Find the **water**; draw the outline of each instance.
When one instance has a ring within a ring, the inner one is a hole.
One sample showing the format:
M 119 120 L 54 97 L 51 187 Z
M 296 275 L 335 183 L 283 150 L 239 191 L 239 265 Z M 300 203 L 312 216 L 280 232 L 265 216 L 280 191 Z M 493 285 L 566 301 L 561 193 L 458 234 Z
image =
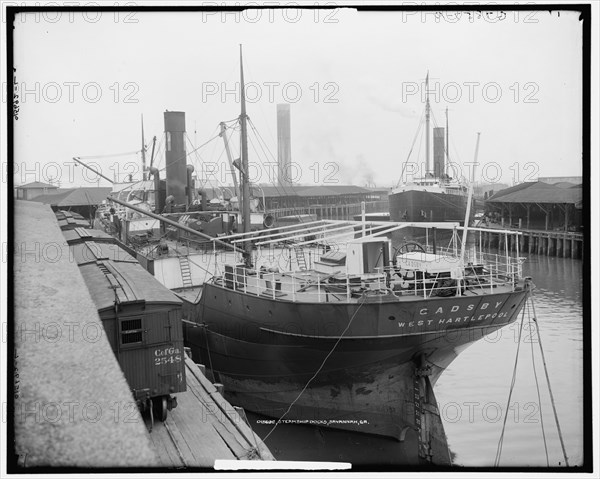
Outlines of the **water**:
M 520 344 L 518 340 L 521 318 L 510 326 L 488 336 L 462 352 L 439 379 L 435 390 L 455 464 L 474 467 L 494 465 L 506 410 L 509 405 L 499 466 L 513 467 L 547 466 L 540 416 L 542 412 L 550 467 L 565 465 L 555 423 L 539 349 L 539 342 L 534 328 L 530 328 L 526 309 Z M 534 298 L 541 338 L 560 424 L 570 465 L 582 464 L 583 457 L 583 333 L 582 261 L 531 255 L 524 266 L 524 274 L 533 277 L 536 287 Z M 400 444 L 394 440 L 361 434 L 301 425 L 279 425 L 265 442 L 278 460 L 318 461 L 346 461 L 358 465 L 401 469 L 402 459 Z M 257 423 L 261 416 L 248 414 L 251 425 L 262 438 L 270 432 L 272 426 Z M 520 348 L 516 379 L 510 402 L 508 398 L 518 344 Z M 532 345 L 541 400 L 538 396 L 532 364 Z
M 500 466 L 547 466 L 540 416 L 541 408 L 548 450 L 548 459 L 551 466 L 564 465 L 539 349 L 539 341 L 534 328 L 529 329 L 528 310 L 525 314 L 515 386 L 509 403 L 508 397 L 518 343 L 520 320 L 472 345 L 456 359 L 438 381 L 436 392 L 440 408 L 444 412 L 445 424 L 451 450 L 456 454 L 455 463 L 467 466 L 493 466 L 502 429 L 503 417 L 509 404 Z M 534 302 L 544 351 L 560 424 L 570 465 L 581 464 L 583 457 L 583 336 L 582 261 L 531 255 L 524 267 L 524 273 L 533 277 L 537 287 L 534 293 Z M 539 402 L 532 364 L 532 345 L 541 397 Z

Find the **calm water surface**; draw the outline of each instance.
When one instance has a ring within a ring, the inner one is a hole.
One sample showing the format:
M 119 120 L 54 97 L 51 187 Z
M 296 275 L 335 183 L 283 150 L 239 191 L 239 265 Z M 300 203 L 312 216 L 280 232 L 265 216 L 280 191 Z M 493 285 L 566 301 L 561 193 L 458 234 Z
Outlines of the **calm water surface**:
M 509 403 L 508 398 L 517 349 L 521 320 L 481 340 L 462 352 L 439 379 L 435 390 L 455 464 L 466 466 L 493 466 L 507 406 L 508 410 L 500 466 L 547 466 L 540 414 L 542 415 L 548 453 L 548 461 L 551 466 L 564 465 L 539 349 L 539 342 L 534 330 L 529 328 L 528 315 L 525 311 L 515 386 Z M 533 278 L 535 284 L 534 301 L 543 346 L 561 428 L 570 465 L 580 464 L 583 458 L 583 365 L 582 334 L 583 326 L 582 261 L 531 255 L 524 266 L 524 274 Z M 394 440 L 322 428 L 299 425 L 279 425 L 266 443 L 277 459 L 307 461 L 347 461 L 356 464 L 380 465 L 390 467 L 401 462 L 400 443 Z M 260 416 L 247 414 L 252 426 L 262 438 L 270 431 L 272 426 L 256 423 Z M 540 392 L 539 400 L 532 361 L 532 349 Z

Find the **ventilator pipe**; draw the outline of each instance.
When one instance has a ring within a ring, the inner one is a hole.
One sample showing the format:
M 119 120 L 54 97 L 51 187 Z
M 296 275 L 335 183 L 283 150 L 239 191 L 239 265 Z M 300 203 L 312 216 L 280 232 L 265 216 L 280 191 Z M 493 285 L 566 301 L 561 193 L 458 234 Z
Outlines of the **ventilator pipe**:
M 149 173 L 153 175 L 155 195 L 155 212 L 161 213 L 164 206 L 164 204 L 162 199 L 163 197 L 160 186 L 160 177 L 159 170 L 155 167 L 151 167 L 148 169 Z
M 187 190 L 188 206 L 193 204 L 193 193 L 194 192 L 192 174 L 194 170 L 194 166 L 192 165 L 187 165 Z

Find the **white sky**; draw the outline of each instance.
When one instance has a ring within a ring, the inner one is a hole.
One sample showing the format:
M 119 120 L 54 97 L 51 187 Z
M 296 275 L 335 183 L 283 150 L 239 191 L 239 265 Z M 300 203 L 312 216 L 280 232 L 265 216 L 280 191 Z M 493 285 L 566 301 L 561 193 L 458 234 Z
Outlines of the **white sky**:
M 61 187 L 90 184 L 80 168 L 69 166 L 72 157 L 132 152 L 140 149 L 140 114 L 144 115 L 146 141 L 163 136 L 163 111 L 185 110 L 188 136 L 198 146 L 214 136 L 219 122 L 239 116 L 239 103 L 233 91 L 239 78 L 239 43 L 244 44 L 244 61 L 249 100 L 248 113 L 272 153 L 276 155 L 276 103 L 292 102 L 292 161 L 300 165 L 304 185 L 332 181 L 362 185 L 371 178 L 379 187 L 397 183 L 424 109 L 421 96 L 426 70 L 439 93 L 431 96 L 433 114 L 444 124 L 444 108 L 449 107 L 451 158 L 461 163 L 473 161 L 477 131 L 482 132 L 477 179 L 510 183 L 546 176 L 581 176 L 581 44 L 581 28 L 575 12 L 507 12 L 504 20 L 498 11 L 486 16 L 447 13 L 437 21 L 434 13 L 266 10 L 227 15 L 186 12 L 110 13 L 59 13 L 31 14 L 16 21 L 14 49 L 17 81 L 21 91 L 21 107 L 15 127 L 15 184 L 59 178 Z M 140 155 L 95 160 L 106 176 L 133 171 L 126 162 L 140 162 Z M 189 159 L 199 171 L 202 161 L 225 163 L 222 141 L 214 141 Z M 411 161 L 422 162 L 425 146 L 417 140 Z M 268 159 L 250 148 L 250 161 L 260 164 Z M 254 182 L 269 183 L 266 166 Z M 157 165 L 165 166 L 163 148 Z

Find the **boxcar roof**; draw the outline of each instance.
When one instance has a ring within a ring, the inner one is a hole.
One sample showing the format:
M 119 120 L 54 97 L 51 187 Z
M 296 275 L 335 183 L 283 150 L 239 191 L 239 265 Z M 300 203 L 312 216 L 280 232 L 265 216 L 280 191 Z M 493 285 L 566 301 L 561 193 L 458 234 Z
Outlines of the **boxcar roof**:
M 105 261 L 131 263 L 138 264 L 137 260 L 124 250 L 114 243 L 107 243 L 103 242 L 87 241 L 88 242 L 74 244 L 70 245 L 70 255 L 79 266 L 89 263 L 95 263 L 98 261 Z
M 116 243 L 115 238 L 111 236 L 106 232 L 94 229 L 74 228 L 75 229 L 63 231 L 63 235 L 64 235 L 66 239 L 68 244 L 71 244 L 88 240 L 93 239 L 97 239 L 110 242 Z
M 160 283 L 137 263 L 102 261 L 80 265 L 80 270 L 93 300 L 98 309 L 101 310 L 113 308 L 116 299 L 121 303 L 144 301 L 148 304 L 169 304 L 182 305 L 181 300 L 173 293 Z

